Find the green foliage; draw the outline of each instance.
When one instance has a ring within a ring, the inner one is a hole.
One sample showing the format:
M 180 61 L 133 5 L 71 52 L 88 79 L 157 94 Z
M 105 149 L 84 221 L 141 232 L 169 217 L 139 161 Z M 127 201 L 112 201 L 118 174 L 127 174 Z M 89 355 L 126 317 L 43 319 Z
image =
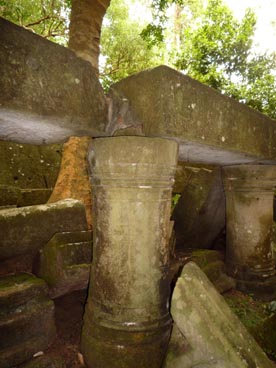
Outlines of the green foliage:
M 253 52 L 253 40 L 256 23 L 256 17 L 253 11 L 248 8 L 241 22 L 237 20 L 230 9 L 224 4 L 223 0 L 208 0 L 204 8 L 204 0 L 154 0 L 152 4 L 154 21 L 142 31 L 142 36 L 151 48 L 153 44 L 157 45 L 164 40 L 169 47 L 168 63 L 195 79 L 212 87 L 227 95 L 256 109 L 276 119 L 276 58 L 275 53 L 257 54 Z M 166 15 L 167 8 L 173 4 L 175 8 L 172 22 Z
M 210 0 L 206 9 L 194 16 L 193 21 L 186 25 L 181 34 L 181 47 L 175 54 L 174 65 L 188 75 L 254 108 L 276 119 L 276 60 L 275 53 L 259 55 L 252 52 L 252 48 L 256 22 L 256 17 L 252 10 L 248 9 L 241 21 L 236 20 L 229 8 L 220 0 Z
M 112 0 L 111 4 L 107 11 L 104 23 L 102 28 L 101 41 L 100 76 L 101 81 L 105 90 L 108 89 L 109 85 L 126 77 L 129 75 L 150 67 L 156 66 L 162 63 L 164 50 L 161 46 L 149 45 L 140 35 L 147 21 L 131 20 L 129 16 L 129 4 L 134 2 L 123 0 Z
M 1 16 L 46 38 L 64 45 L 66 45 L 68 41 L 68 37 L 69 17 L 71 5 L 71 0 L 0 0 L 0 16 Z
M 172 196 L 171 205 L 171 210 L 173 211 L 179 200 L 181 196 L 181 194 L 177 193 Z

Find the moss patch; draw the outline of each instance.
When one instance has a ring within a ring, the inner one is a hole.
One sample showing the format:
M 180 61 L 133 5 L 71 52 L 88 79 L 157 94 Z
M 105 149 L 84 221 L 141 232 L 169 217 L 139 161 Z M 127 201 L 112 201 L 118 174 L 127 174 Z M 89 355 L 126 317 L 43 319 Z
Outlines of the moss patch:
M 242 293 L 235 290 L 232 290 L 224 295 L 226 301 L 231 308 L 262 348 L 271 359 L 276 359 L 276 308 L 274 310 L 275 302 L 263 302 L 254 300 L 251 296 Z

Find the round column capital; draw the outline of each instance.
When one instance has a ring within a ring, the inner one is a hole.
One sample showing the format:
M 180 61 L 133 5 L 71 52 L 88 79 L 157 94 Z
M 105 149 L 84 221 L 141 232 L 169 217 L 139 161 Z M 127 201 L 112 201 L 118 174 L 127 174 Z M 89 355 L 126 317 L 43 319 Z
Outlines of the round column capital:
M 276 185 L 276 165 L 233 165 L 223 167 L 222 172 L 224 187 L 225 191 L 231 191 L 266 192 L 271 192 L 275 189 Z

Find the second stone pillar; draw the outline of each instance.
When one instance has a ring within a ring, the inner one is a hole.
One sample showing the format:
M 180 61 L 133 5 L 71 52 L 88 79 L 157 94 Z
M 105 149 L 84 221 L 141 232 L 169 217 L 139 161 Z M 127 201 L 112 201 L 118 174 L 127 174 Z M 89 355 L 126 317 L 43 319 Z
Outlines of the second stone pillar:
M 276 294 L 275 264 L 273 252 L 271 235 L 273 220 L 273 202 L 274 190 L 276 182 L 276 166 L 267 165 L 241 165 L 224 167 L 224 185 L 226 197 L 226 235 L 227 239 L 226 254 L 226 263 L 228 274 L 237 280 L 237 288 L 248 293 L 252 293 L 257 297 L 264 299 L 273 299 Z
M 88 367 L 99 368 L 160 368 L 165 354 L 171 327 L 171 318 L 169 312 L 170 280 L 169 273 L 169 249 L 171 193 L 177 157 L 177 144 L 170 140 L 155 138 L 133 137 L 99 138 L 93 141 L 89 155 L 92 177 L 93 190 L 94 238 L 93 261 L 88 300 L 85 311 L 82 339 L 82 350 Z

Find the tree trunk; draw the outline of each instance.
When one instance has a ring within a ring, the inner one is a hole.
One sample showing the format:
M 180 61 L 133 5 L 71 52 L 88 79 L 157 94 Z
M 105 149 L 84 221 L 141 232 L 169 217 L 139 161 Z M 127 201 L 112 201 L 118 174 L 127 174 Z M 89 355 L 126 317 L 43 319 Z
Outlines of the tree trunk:
M 100 50 L 100 45 L 99 47 L 101 30 L 103 18 L 109 5 L 111 0 L 72 0 L 71 16 L 69 34 L 69 48 L 76 52 L 77 55 L 90 62 L 92 65 L 98 72 L 98 62 Z
M 56 202 L 62 199 L 71 198 L 81 200 L 85 207 L 88 228 L 92 230 L 92 189 L 89 180 L 87 157 L 88 146 L 91 140 L 91 137 L 70 137 L 68 141 L 64 144 L 63 149 L 62 160 L 58 178 L 51 196 L 48 201 L 48 203 Z

